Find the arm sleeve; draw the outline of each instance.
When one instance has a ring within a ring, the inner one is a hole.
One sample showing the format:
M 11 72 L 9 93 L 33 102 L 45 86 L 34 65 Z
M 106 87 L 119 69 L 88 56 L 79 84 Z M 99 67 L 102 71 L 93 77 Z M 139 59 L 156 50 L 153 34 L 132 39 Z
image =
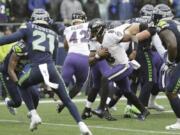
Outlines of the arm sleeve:
M 0 38 L 0 46 L 6 44 L 12 43 L 16 41 L 18 41 L 23 38 L 24 38 L 24 33 L 25 31 L 21 29 L 16 32 L 8 36 L 5 36 Z
M 156 35 L 152 36 L 152 43 L 160 55 L 162 59 L 163 58 L 164 58 L 165 53 L 166 55 L 167 50 L 163 47 L 160 37 L 159 38 L 158 34 L 154 34 Z

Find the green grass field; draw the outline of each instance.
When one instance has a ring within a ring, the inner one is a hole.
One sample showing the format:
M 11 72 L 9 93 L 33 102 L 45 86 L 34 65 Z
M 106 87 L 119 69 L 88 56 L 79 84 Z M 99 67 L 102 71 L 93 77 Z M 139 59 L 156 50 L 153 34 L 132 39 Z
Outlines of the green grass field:
M 45 103 L 39 105 L 38 111 L 43 121 L 42 125 L 40 125 L 36 131 L 32 132 L 29 131 L 29 121 L 27 117 L 27 111 L 24 105 L 18 109 L 18 113 L 16 116 L 12 116 L 8 111 L 4 105 L 0 105 L 0 135 L 80 135 L 79 129 L 67 110 L 66 108 L 61 114 L 57 114 L 55 108 L 56 110 L 56 103 Z M 93 135 L 180 135 L 180 131 L 167 131 L 164 129 L 166 125 L 171 124 L 175 122 L 175 117 L 173 113 L 168 111 L 171 110 L 167 99 L 158 99 L 158 103 L 164 105 L 166 109 L 166 112 L 160 113 L 152 110 L 150 115 L 145 121 L 141 121 L 134 119 L 123 119 L 123 113 L 126 101 L 120 101 L 117 106 L 118 110 L 111 113 L 119 120 L 117 121 L 109 122 L 104 119 L 100 119 L 95 116 L 85 121 L 88 125 L 92 131 Z M 82 112 L 83 107 L 85 102 L 80 102 L 75 104 L 77 104 L 80 112 Z M 99 102 L 96 102 L 95 104 L 95 105 Z

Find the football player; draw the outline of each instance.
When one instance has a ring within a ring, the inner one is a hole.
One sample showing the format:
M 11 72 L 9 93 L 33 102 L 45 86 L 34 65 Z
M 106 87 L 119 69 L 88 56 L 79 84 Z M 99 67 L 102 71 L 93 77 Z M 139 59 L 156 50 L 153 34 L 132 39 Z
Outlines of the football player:
M 178 96 L 178 92 L 180 87 L 180 79 L 179 81 L 180 75 L 180 47 L 180 38 L 179 40 L 180 34 L 180 24 L 178 21 L 174 20 L 173 19 L 174 16 L 171 10 L 167 5 L 163 4 L 159 4 L 154 8 L 153 15 L 153 20 L 157 28 L 158 33 L 161 40 L 160 40 L 158 39 L 157 34 L 153 36 L 153 42 L 156 42 L 155 46 L 159 53 L 164 59 L 164 63 L 161 68 L 160 74 L 160 84 L 161 86 L 165 91 L 171 106 L 176 116 L 177 120 L 178 121 L 174 124 L 166 126 L 167 131 L 168 130 L 175 130 L 180 129 L 180 100 Z M 160 44 L 162 40 L 164 47 Z
M 31 116 L 30 112 L 32 111 L 30 110 L 36 110 L 38 106 L 39 100 L 39 93 L 38 88 L 40 88 L 36 85 L 37 86 L 32 86 L 25 90 L 21 88 L 19 88 L 17 83 L 19 78 L 24 74 L 30 69 L 30 66 L 29 61 L 27 57 L 28 54 L 27 49 L 27 45 L 26 47 L 23 41 L 19 41 L 16 45 L 13 46 L 12 50 L 9 54 L 8 60 L 6 60 L 7 64 L 7 67 L 4 67 L 8 69 L 8 74 L 11 81 L 11 83 L 8 83 L 7 87 L 14 86 L 13 84 L 17 85 L 17 86 L 12 88 L 13 91 L 16 91 L 15 95 L 16 94 L 18 94 L 18 90 L 15 89 L 20 89 L 21 97 L 22 95 L 23 100 L 25 103 L 29 111 L 28 115 L 29 119 Z M 9 102 L 6 104 L 9 105 Z M 28 100 L 30 99 L 31 101 Z
M 69 94 L 70 98 L 72 98 L 76 96 L 80 91 L 83 85 L 87 78 L 88 74 L 89 65 L 88 62 L 89 50 L 88 46 L 89 36 L 88 27 L 88 23 L 86 23 L 87 18 L 85 13 L 82 11 L 76 11 L 76 12 L 72 14 L 72 26 L 67 27 L 64 32 L 65 38 L 64 43 L 64 47 L 68 52 L 68 53 L 65 59 L 62 69 L 62 76 L 67 88 L 73 79 L 73 75 L 74 75 L 76 80 L 74 86 L 69 90 Z M 57 110 L 59 112 L 61 112 L 64 107 L 64 104 L 59 102 Z
M 76 107 L 69 97 L 66 91 L 66 88 L 63 80 L 60 74 L 58 73 L 53 60 L 52 56 L 55 48 L 58 44 L 58 36 L 52 29 L 51 31 L 50 25 L 51 19 L 48 12 L 46 10 L 42 9 L 34 9 L 34 10 L 31 16 L 31 22 L 26 23 L 21 26 L 19 30 L 11 35 L 0 38 L 0 45 L 2 45 L 23 39 L 28 48 L 28 60 L 29 58 L 31 65 L 32 63 L 31 69 L 19 79 L 18 84 L 22 89 L 26 89 L 31 86 L 39 83 L 42 82 L 54 89 L 54 90 L 58 96 L 69 110 L 72 116 L 73 116 L 77 123 L 80 129 L 80 132 L 84 135 L 90 135 L 92 134 L 88 128 L 82 120 Z M 36 129 L 39 124 L 41 123 L 41 119 L 36 110 L 33 110 L 29 113 L 31 114 L 31 118 L 30 129 L 32 130 Z
M 91 38 L 94 38 L 94 40 L 91 44 L 91 52 L 89 57 L 89 61 L 92 66 L 93 78 L 93 82 L 96 87 L 99 88 L 100 75 L 104 76 L 105 77 L 110 81 L 115 81 L 119 88 L 123 91 L 122 94 L 124 94 L 141 112 L 141 113 L 138 118 L 142 120 L 146 119 L 145 118 L 149 113 L 144 107 L 135 95 L 131 92 L 129 82 L 128 76 L 132 73 L 133 67 L 138 69 L 139 65 L 134 61 L 135 62 L 129 62 L 127 55 L 124 48 L 118 45 L 120 41 L 129 41 L 132 37 L 134 41 L 137 37 L 139 41 L 140 40 L 141 40 L 148 37 L 150 35 L 148 31 L 143 31 L 146 33 L 142 33 L 135 38 L 133 38 L 133 34 L 137 34 L 140 30 L 139 24 L 136 24 L 132 26 L 129 24 L 122 25 L 113 29 L 107 30 L 106 32 L 106 27 L 104 21 L 100 19 L 94 19 L 89 25 L 89 26 L 91 33 Z M 105 59 L 105 58 L 112 59 L 114 59 L 113 64 L 115 64 L 111 67 L 110 67 Z

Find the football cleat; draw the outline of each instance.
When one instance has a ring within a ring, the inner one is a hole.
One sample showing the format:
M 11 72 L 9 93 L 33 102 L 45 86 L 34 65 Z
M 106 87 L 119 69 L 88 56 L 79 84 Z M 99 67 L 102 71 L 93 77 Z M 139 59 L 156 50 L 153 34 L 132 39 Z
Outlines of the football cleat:
M 132 117 L 131 110 L 130 112 L 131 106 L 129 105 L 127 105 L 124 110 L 124 118 L 131 118 Z
M 138 115 L 138 119 L 142 121 L 144 121 L 146 118 L 150 113 L 147 109 L 145 111 Z
M 104 112 L 104 116 L 103 116 L 106 120 L 111 121 L 116 121 L 117 119 L 112 116 L 107 107 Z
M 92 135 L 91 131 L 89 129 L 85 123 L 83 122 L 79 122 L 79 126 L 81 134 L 82 135 Z
M 81 116 L 83 118 L 81 119 L 86 119 L 92 117 L 91 108 L 89 108 L 85 107 Z
M 33 114 L 35 115 L 31 115 L 31 119 L 30 128 L 29 126 L 30 131 L 38 130 L 37 129 L 38 125 L 42 123 L 42 121 L 39 115 L 37 114 Z
M 148 105 L 148 109 L 153 109 L 157 111 L 164 111 L 165 109 L 163 106 L 159 105 L 156 103 L 149 103 Z
M 11 100 L 9 98 L 5 98 L 5 102 L 4 100 L 6 107 L 7 105 L 7 107 L 9 111 L 12 115 L 16 115 L 17 111 L 16 113 L 16 109 L 8 105 L 8 102 Z
M 104 110 L 100 109 L 94 109 L 96 110 L 92 110 L 92 113 L 100 118 L 103 118 L 104 114 Z
M 65 106 L 61 103 L 59 103 L 58 105 L 57 103 L 57 108 L 56 109 L 57 113 L 59 113 L 63 110 Z
M 169 125 L 164 128 L 167 130 L 180 130 L 180 122 L 176 122 L 175 124 Z

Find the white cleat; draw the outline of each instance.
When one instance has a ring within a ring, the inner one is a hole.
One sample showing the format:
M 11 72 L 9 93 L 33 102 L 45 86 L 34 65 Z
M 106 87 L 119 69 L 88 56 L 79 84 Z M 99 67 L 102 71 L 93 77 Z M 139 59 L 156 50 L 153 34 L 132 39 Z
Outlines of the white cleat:
M 12 115 L 16 115 L 17 111 L 16 113 L 16 109 L 8 105 L 8 102 L 11 100 L 9 98 L 5 98 L 5 102 L 4 100 L 6 107 L 7 105 L 7 107 L 9 111 Z
M 42 123 L 42 121 L 38 114 L 35 114 L 31 116 L 31 120 L 30 127 L 29 126 L 30 131 L 33 131 L 37 129 L 38 125 Z
M 148 109 L 153 109 L 157 111 L 164 111 L 165 109 L 163 106 L 159 105 L 156 103 L 152 103 L 148 104 Z
M 92 135 L 91 131 L 89 129 L 85 123 L 84 122 L 80 122 L 79 125 L 80 130 L 81 134 L 82 135 Z
M 167 130 L 180 130 L 180 123 L 178 122 L 174 123 L 176 124 L 169 125 L 164 128 Z

